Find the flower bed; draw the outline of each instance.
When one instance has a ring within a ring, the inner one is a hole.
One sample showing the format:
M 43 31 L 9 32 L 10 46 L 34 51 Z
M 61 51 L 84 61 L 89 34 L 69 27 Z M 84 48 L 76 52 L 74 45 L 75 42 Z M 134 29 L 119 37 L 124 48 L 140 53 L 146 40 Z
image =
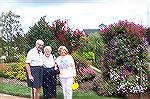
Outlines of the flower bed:
M 134 93 L 143 93 L 147 90 L 148 86 L 147 73 L 148 75 L 148 66 L 144 64 L 147 62 L 147 46 L 148 44 L 147 39 L 145 36 L 146 29 L 141 25 L 137 24 L 132 23 L 134 22 L 128 22 L 127 20 L 125 21 L 120 21 L 117 23 L 112 24 L 107 27 L 101 31 L 102 34 L 107 45 L 106 49 L 103 56 L 105 56 L 105 60 L 104 62 L 107 70 L 102 74 L 106 74 L 104 76 L 108 83 L 109 80 L 115 84 L 116 86 L 117 92 L 121 94 Z

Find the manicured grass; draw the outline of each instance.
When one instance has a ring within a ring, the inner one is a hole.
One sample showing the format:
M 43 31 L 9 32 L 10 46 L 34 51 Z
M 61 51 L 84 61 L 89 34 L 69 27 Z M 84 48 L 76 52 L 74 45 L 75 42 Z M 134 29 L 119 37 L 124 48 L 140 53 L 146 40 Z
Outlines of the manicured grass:
M 27 87 L 15 84 L 11 84 L 0 82 L 0 93 L 11 94 L 9 95 L 19 96 L 26 97 L 30 97 L 31 89 Z
M 31 89 L 28 87 L 23 86 L 15 84 L 11 84 L 2 82 L 0 82 L 0 93 L 11 94 L 9 95 L 20 96 L 29 98 L 31 93 Z M 73 99 L 121 99 L 123 98 L 110 97 L 106 97 L 98 96 L 94 91 L 84 92 L 74 91 L 73 94 Z M 58 86 L 57 91 L 57 99 L 63 99 L 63 95 L 62 91 Z M 41 99 L 42 97 L 42 91 L 41 93 Z

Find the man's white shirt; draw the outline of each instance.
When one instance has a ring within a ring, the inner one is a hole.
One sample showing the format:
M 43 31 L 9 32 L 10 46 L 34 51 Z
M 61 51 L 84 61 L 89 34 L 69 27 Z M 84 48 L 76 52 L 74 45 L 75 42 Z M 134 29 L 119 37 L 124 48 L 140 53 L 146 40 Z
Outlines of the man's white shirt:
M 27 55 L 26 62 L 26 63 L 30 63 L 30 66 L 43 66 L 43 58 L 44 56 L 42 52 L 39 52 L 38 54 L 38 49 L 37 51 L 36 47 L 35 47 L 29 51 Z

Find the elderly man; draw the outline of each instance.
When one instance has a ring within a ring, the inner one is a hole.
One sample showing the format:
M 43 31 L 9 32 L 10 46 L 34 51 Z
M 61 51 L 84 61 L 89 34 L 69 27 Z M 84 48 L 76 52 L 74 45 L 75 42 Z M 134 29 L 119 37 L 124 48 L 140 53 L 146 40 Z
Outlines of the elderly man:
M 32 87 L 32 95 L 33 93 L 32 98 L 35 99 L 39 99 L 40 95 L 40 91 L 42 84 L 43 74 L 42 76 L 43 72 L 43 55 L 42 51 L 44 44 L 45 43 L 41 40 L 37 40 L 36 42 L 36 46 L 29 51 L 27 55 L 26 62 L 27 77 L 27 81 L 28 87 Z

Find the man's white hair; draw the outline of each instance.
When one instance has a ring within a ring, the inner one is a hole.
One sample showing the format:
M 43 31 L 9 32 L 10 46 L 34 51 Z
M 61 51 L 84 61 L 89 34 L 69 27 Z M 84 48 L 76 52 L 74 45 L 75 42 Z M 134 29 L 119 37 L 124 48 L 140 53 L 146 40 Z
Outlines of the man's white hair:
M 36 41 L 36 44 L 44 44 L 44 42 L 43 41 L 39 39 L 39 40 Z

